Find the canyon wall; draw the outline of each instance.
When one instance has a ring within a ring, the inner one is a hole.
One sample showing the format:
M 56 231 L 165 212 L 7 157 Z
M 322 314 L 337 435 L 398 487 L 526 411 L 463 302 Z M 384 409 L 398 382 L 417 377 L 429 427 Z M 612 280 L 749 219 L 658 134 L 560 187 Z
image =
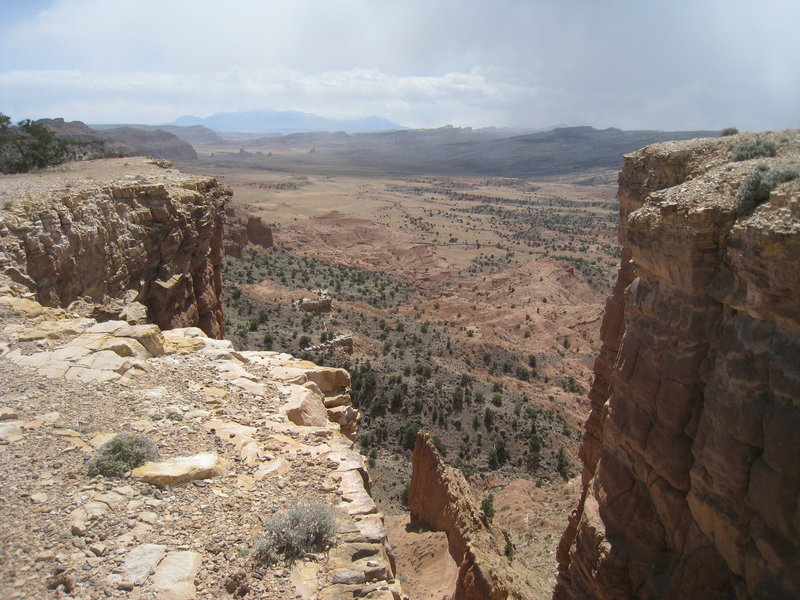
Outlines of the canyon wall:
M 412 458 L 412 475 L 408 496 L 408 505 L 412 521 L 434 530 L 446 532 L 450 553 L 460 567 L 452 600 L 500 600 L 513 599 L 524 600 L 535 596 L 531 586 L 532 574 L 523 566 L 505 555 L 505 546 L 508 541 L 503 532 L 495 530 L 486 518 L 462 473 L 446 465 L 428 433 L 419 431 Z
M 183 174 L 170 168 L 171 164 L 142 158 L 126 158 L 67 164 L 35 175 L 4 176 L 0 189 L 0 272 L 34 292 L 38 301 L 47 306 L 66 306 L 76 301 L 96 305 L 95 311 L 115 313 L 134 300 L 147 307 L 149 321 L 163 328 L 198 326 L 211 337 L 224 337 L 221 268 L 225 206 L 232 193 L 213 178 Z
M 619 180 L 621 265 L 602 327 L 603 346 L 595 362 L 595 377 L 589 397 L 592 404 L 581 449 L 583 494 L 558 548 L 559 578 L 554 595 L 555 600 L 646 598 L 800 598 L 800 318 L 800 179 L 775 187 L 767 201 L 750 213 L 737 205 L 737 191 L 747 176 L 758 169 L 797 169 L 800 165 L 800 131 L 656 144 L 626 156 Z M 730 154 L 736 144 L 758 140 L 776 144 L 777 156 L 733 162 Z

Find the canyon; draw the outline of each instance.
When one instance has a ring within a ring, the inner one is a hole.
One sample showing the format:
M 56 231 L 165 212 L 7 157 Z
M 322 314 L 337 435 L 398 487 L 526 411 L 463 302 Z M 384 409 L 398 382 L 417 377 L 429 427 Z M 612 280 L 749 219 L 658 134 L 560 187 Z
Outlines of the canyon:
M 6 391 L 0 409 L 0 451 L 8 491 L 0 504 L 3 555 L 10 557 L 0 571 L 9 599 L 76 593 L 81 597 L 217 598 L 222 597 L 399 599 L 405 597 L 383 516 L 373 498 L 370 471 L 355 442 L 363 416 L 351 398 L 355 384 L 347 370 L 319 365 L 276 351 L 238 349 L 224 337 L 222 254 L 243 255 L 272 247 L 273 233 L 263 216 L 232 211 L 229 188 L 213 177 L 181 173 L 162 160 L 128 158 L 69 164 L 30 175 L 3 176 L 0 182 L 0 381 Z M 737 205 L 736 194 L 751 173 L 798 168 L 800 132 L 789 131 L 657 144 L 627 155 L 619 180 L 621 263 L 602 323 L 580 452 L 582 492 L 558 546 L 555 600 L 630 598 L 794 598 L 800 593 L 797 534 L 800 473 L 797 469 L 800 380 L 799 312 L 800 180 L 782 183 L 752 212 Z M 447 464 L 433 436 L 416 431 L 407 501 L 413 527 L 444 532 L 454 569 L 453 599 L 550 597 L 515 551 L 520 532 L 508 533 L 508 522 L 537 534 L 536 526 L 498 515 L 493 522 L 462 472 Z M 577 365 L 589 354 L 596 319 L 590 288 L 559 261 L 544 255 L 505 271 L 474 276 L 498 283 L 491 301 L 529 285 L 536 294 L 548 274 L 573 286 L 572 294 L 541 304 L 554 315 L 573 296 L 587 301 L 569 311 L 579 330 L 548 329 L 545 316 L 532 318 L 548 347 L 572 337 L 558 349 Z M 266 515 L 295 503 L 321 502 L 334 509 L 338 533 L 331 549 L 268 569 L 253 568 L 249 554 Z M 135 472 L 122 482 L 87 477 L 85 462 L 108 435 L 128 430 L 149 435 L 168 459 L 214 460 L 213 467 L 167 482 Z M 732 161 L 735 145 L 756 140 L 775 144 L 776 156 Z M 333 232 L 321 241 L 297 229 L 292 244 L 316 243 L 315 251 L 341 252 Z M 435 254 L 427 253 L 423 285 L 438 285 Z M 475 340 L 467 319 L 486 322 L 490 314 L 460 320 L 466 348 Z M 397 267 L 414 272 L 417 257 L 404 254 Z M 502 335 L 500 321 L 477 335 Z M 325 213 L 333 231 L 344 219 Z M 523 320 L 526 298 L 513 296 Z M 556 440 L 570 442 L 565 422 Z M 260 294 L 288 293 L 266 285 Z M 586 413 L 577 403 L 569 418 Z M 398 229 L 396 242 L 411 239 Z

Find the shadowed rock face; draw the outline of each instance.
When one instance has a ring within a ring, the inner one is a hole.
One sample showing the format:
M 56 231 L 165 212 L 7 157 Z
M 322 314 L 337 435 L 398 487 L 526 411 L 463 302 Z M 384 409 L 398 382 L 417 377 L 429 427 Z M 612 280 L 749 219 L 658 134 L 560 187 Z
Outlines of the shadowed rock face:
M 627 156 L 620 178 L 620 238 L 624 248 L 617 281 L 607 305 L 602 331 L 603 346 L 595 362 L 595 377 L 589 397 L 592 404 L 580 453 L 584 463 L 582 497 L 559 547 L 559 580 L 553 597 L 558 600 L 586 598 L 796 598 L 800 596 L 800 550 L 798 500 L 800 496 L 800 290 L 800 180 L 776 187 L 769 200 L 749 215 L 739 213 L 735 193 L 745 176 L 762 164 L 781 169 L 800 169 L 800 131 L 758 135 L 777 143 L 777 157 L 730 163 L 731 147 L 755 135 L 654 145 Z
M 0 272 L 35 292 L 39 301 L 48 306 L 66 306 L 82 297 L 98 304 L 136 300 L 147 307 L 150 321 L 164 328 L 197 326 L 213 337 L 223 338 L 222 276 L 221 271 L 224 206 L 232 193 L 213 178 L 185 175 L 138 157 L 70 164 L 36 176 L 7 176 L 0 180 L 0 195 L 5 203 L 0 222 Z

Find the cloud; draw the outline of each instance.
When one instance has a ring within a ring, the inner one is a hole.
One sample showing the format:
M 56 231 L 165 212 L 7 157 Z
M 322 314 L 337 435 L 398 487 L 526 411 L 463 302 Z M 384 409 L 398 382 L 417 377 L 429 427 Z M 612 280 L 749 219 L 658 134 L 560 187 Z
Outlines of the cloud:
M 542 0 L 292 0 L 171 0 L 59 0 L 12 12 L 0 29 L 0 109 L 17 117 L 58 115 L 90 121 L 170 121 L 181 114 L 269 108 L 300 110 L 331 117 L 383 116 L 414 127 L 446 124 L 543 126 L 562 123 L 633 128 L 717 128 L 729 125 L 752 129 L 798 126 L 800 42 L 793 29 L 800 20 L 800 3 L 776 0 L 717 0 L 653 3 L 628 0 L 550 2 Z

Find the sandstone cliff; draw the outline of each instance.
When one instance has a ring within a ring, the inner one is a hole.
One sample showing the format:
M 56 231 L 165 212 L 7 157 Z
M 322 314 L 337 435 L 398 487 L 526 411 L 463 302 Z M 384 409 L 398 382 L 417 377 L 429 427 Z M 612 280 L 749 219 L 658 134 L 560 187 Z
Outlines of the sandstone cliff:
M 82 298 L 113 311 L 113 305 L 137 301 L 147 307 L 150 321 L 164 328 L 197 326 L 213 337 L 223 337 L 223 320 L 221 267 L 224 208 L 231 192 L 212 178 L 182 174 L 164 164 L 137 157 L 66 164 L 34 175 L 3 176 L 0 184 L 0 273 L 35 292 L 38 301 L 47 306 L 66 306 Z
M 434 530 L 446 532 L 451 556 L 460 567 L 453 596 L 452 600 L 484 600 L 527 599 L 535 597 L 530 583 L 531 575 L 522 565 L 505 556 L 506 539 L 502 532 L 496 531 L 486 519 L 466 480 L 460 471 L 447 466 L 427 433 L 420 431 L 417 436 L 412 461 L 412 475 L 408 496 L 408 504 L 412 520 Z
M 800 281 L 797 258 L 800 254 L 800 179 L 777 187 L 766 202 L 749 214 L 737 207 L 736 193 L 746 176 L 757 169 L 798 169 L 800 162 L 800 131 L 657 144 L 628 155 L 619 178 L 621 265 L 602 327 L 603 346 L 595 364 L 595 377 L 590 395 L 592 406 L 581 449 L 584 464 L 582 497 L 559 547 L 559 580 L 553 597 L 559 600 L 645 598 L 800 598 L 800 434 Z M 776 157 L 731 162 L 733 145 L 758 138 L 777 145 Z

